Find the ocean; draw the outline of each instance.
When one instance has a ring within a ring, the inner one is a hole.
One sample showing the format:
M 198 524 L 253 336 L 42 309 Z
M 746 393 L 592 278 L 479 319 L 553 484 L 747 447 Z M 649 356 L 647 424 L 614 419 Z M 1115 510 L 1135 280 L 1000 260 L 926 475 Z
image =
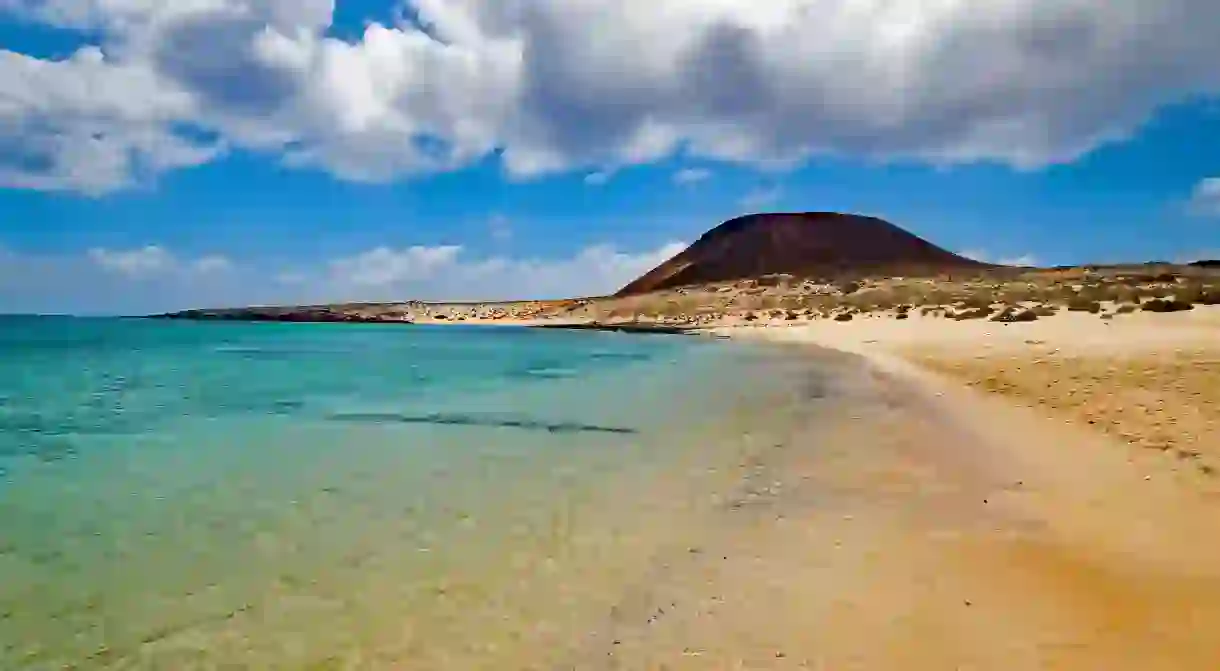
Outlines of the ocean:
M 741 482 L 743 463 L 793 429 L 821 384 L 806 359 L 776 348 L 687 337 L 489 327 L 193 322 L 122 319 L 0 317 L 0 669 L 486 669 L 549 668 L 603 620 L 658 561 L 687 552 L 695 537 Z

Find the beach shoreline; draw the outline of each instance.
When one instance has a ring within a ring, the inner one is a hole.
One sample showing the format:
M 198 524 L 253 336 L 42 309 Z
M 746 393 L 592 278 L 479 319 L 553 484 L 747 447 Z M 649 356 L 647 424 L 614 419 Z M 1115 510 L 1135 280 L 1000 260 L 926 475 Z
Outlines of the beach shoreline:
M 389 613 L 377 661 L 390 668 L 750 669 L 1215 669 L 1220 663 L 1213 641 L 1220 619 L 1220 480 L 1204 468 L 1216 463 L 1215 389 L 1220 355 L 1214 340 L 1220 312 L 1204 305 L 1188 313 L 1124 315 L 1112 321 L 1070 312 L 1024 324 L 873 315 L 847 321 L 766 319 L 698 333 L 737 341 L 694 350 L 751 357 L 741 375 L 697 381 L 685 376 L 648 406 L 664 413 L 667 402 L 723 393 L 725 412 L 692 425 L 676 421 L 664 438 L 688 451 L 670 467 L 655 472 L 618 450 L 589 453 L 597 467 L 577 471 L 621 478 L 577 514 L 566 508 L 551 528 L 557 544 L 575 539 L 569 563 L 542 566 L 538 583 L 513 582 L 514 621 L 492 608 L 473 639 L 463 625 L 478 592 L 444 589 L 429 596 L 447 604 L 450 620 L 413 623 L 408 636 L 398 639 L 396 613 Z M 371 475 L 314 494 L 329 504 Z M 402 476 L 377 468 L 391 502 Z M 398 580 L 399 563 L 381 562 L 382 577 Z M 311 337 L 335 337 L 340 329 L 301 329 Z M 216 629 L 256 624 L 244 614 Z M 728 396 L 745 398 L 738 418 Z M 486 473 L 507 483 L 502 466 Z M 621 540 L 629 552 L 609 559 Z M 642 443 L 634 448 L 640 458 L 653 453 Z M 376 333 L 396 344 L 398 333 Z M 636 462 L 644 476 L 625 470 Z M 406 521 L 391 513 L 387 525 Z
M 780 483 L 817 499 L 818 505 L 783 506 L 726 536 L 726 544 L 749 557 L 707 569 L 703 589 L 734 608 L 692 618 L 613 651 L 619 668 L 737 668 L 1003 668 L 1212 669 L 1220 663 L 1211 635 L 1220 625 L 1220 492 L 1207 444 L 1218 446 L 1214 411 L 1220 398 L 1214 381 L 1220 313 L 1208 307 L 1188 315 L 1140 315 L 1128 321 L 1103 322 L 1090 315 L 1065 315 L 1029 324 L 878 319 L 796 325 L 774 322 L 715 330 L 730 338 L 810 345 L 862 358 L 876 381 L 881 405 L 845 407 L 843 416 L 821 427 L 817 450 L 796 450 L 771 468 Z

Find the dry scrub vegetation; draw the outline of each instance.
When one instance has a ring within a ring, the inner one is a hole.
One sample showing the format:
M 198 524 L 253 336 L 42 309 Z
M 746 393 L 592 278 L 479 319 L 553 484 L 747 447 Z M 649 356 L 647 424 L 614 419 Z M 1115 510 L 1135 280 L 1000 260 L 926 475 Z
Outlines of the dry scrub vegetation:
M 826 319 L 841 321 L 879 317 L 909 319 L 912 315 L 955 320 L 1032 321 L 1064 311 L 1096 314 L 1102 319 L 1113 319 L 1136 311 L 1167 312 L 1190 310 L 1197 305 L 1220 305 L 1220 267 L 1154 265 L 1043 269 L 996 268 L 958 276 L 866 278 L 803 278 L 775 275 L 741 281 L 679 288 L 637 296 L 498 302 L 433 303 L 417 302 L 200 310 L 168 315 L 180 318 L 431 323 L 565 321 L 617 325 L 634 323 L 696 328 L 762 320 L 793 322 Z
M 820 319 L 848 320 L 882 315 L 906 320 L 911 314 L 957 320 L 988 319 L 999 322 L 1032 321 L 1064 311 L 1094 314 L 1105 320 L 1138 311 L 1167 312 L 1191 310 L 1196 305 L 1220 305 L 1220 270 L 1187 266 L 1139 266 L 1088 267 L 1038 270 L 1003 269 L 962 277 L 858 279 L 847 281 L 809 280 L 784 275 L 702 287 L 689 287 L 633 297 L 594 299 L 583 310 L 586 317 L 606 321 L 646 321 L 697 326 L 717 323 L 726 319 L 794 321 Z

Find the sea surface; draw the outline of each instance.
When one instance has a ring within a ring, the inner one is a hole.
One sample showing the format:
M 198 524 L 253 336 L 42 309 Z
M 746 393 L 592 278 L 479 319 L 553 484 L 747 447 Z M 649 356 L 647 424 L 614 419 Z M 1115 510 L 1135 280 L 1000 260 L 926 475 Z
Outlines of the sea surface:
M 815 372 L 787 351 L 700 338 L 488 327 L 191 322 L 120 319 L 0 317 L 0 669 L 544 669 L 578 643 L 658 561 L 688 549 L 689 538 L 734 488 L 742 459 L 788 427 L 819 388 Z

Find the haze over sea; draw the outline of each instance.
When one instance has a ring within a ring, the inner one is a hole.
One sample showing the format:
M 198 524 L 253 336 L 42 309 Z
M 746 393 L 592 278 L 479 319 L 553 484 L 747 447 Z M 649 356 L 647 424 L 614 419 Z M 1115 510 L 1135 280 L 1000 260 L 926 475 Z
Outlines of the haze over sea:
M 682 555 L 740 478 L 735 466 L 795 420 L 810 389 L 809 366 L 779 351 L 693 338 L 545 331 L 496 327 L 200 323 L 145 320 L 0 317 L 0 666 L 6 669 L 97 668 L 378 668 L 409 663 L 412 668 L 507 668 L 551 660 L 576 645 L 663 557 Z

